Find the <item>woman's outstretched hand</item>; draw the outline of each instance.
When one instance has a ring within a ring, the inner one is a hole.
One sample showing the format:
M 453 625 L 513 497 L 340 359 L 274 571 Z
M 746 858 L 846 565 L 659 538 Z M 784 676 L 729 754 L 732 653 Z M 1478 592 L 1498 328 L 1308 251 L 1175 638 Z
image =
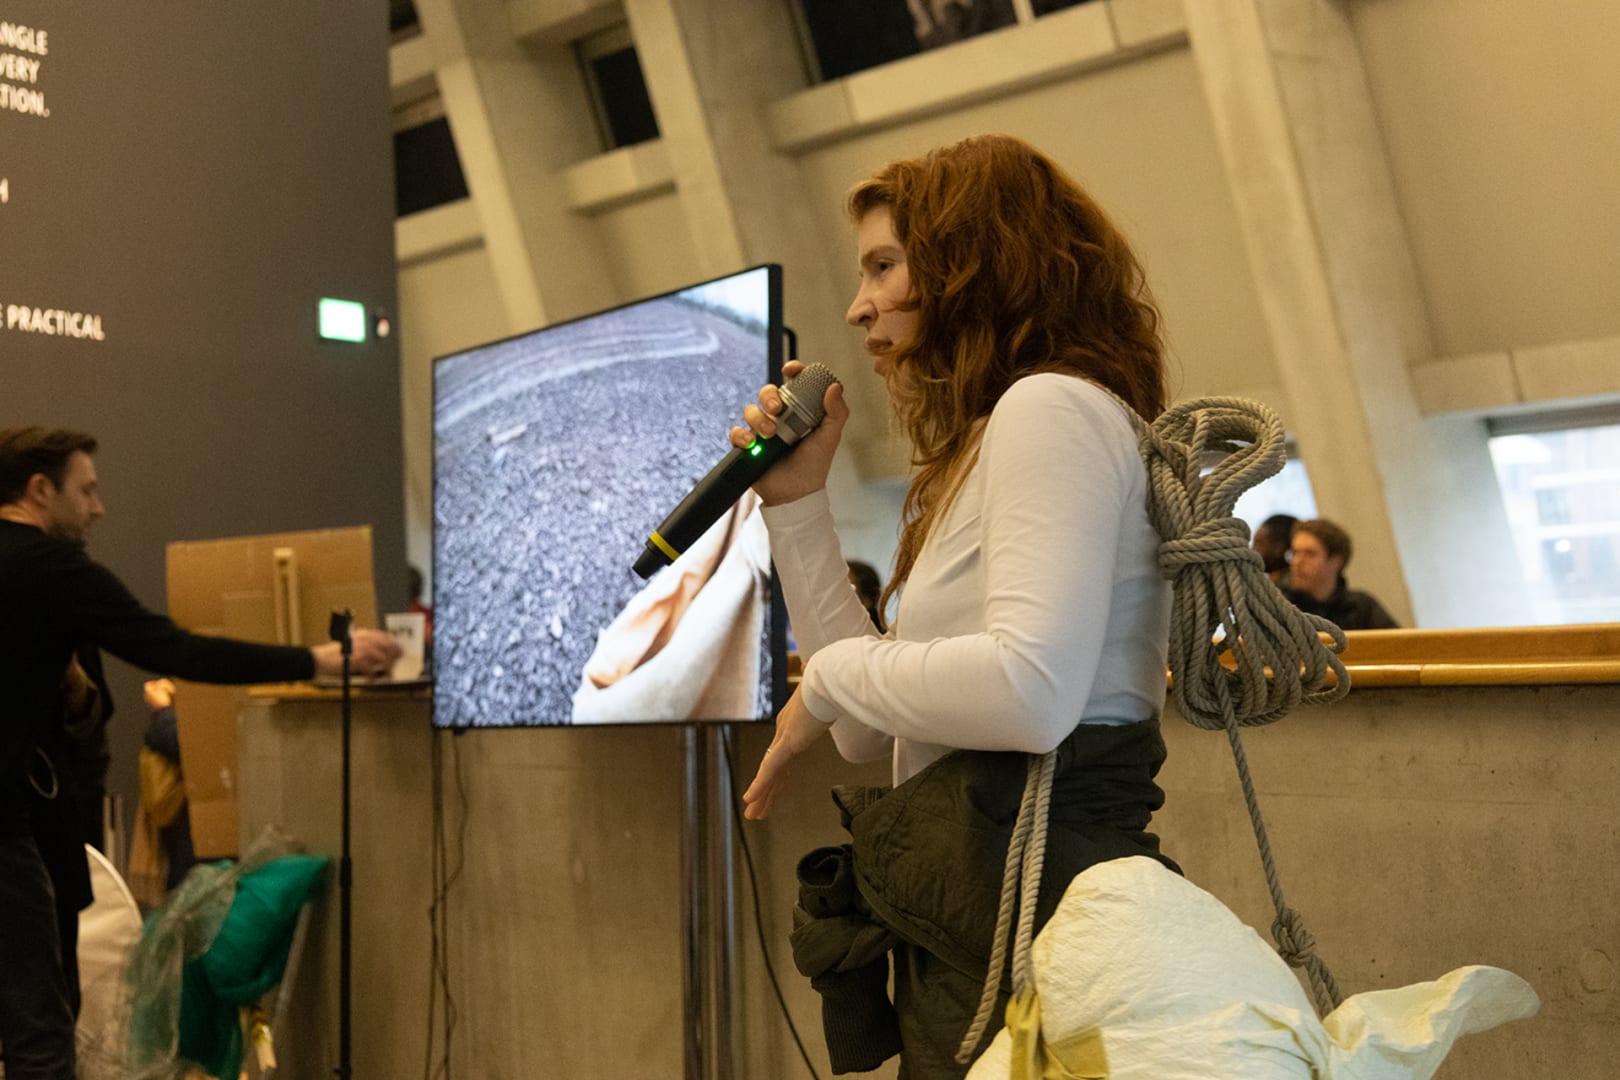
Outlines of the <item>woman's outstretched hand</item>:
M 829 730 L 830 725 L 816 718 L 803 704 L 800 691 L 797 687 L 777 718 L 775 735 L 765 754 L 753 781 L 743 794 L 744 816 L 751 820 L 761 820 L 768 816 L 786 785 L 788 767 L 795 756 L 806 749 Z
M 827 389 L 824 398 L 825 418 L 817 428 L 799 442 L 791 455 L 779 461 L 752 486 L 766 506 L 790 502 L 824 488 L 849 410 L 841 384 L 835 383 Z M 767 385 L 761 389 L 758 404 L 749 404 L 744 410 L 745 427 L 732 427 L 729 440 L 735 447 L 746 448 L 756 437 L 769 438 L 777 432 L 776 417 L 784 408 L 777 386 Z M 804 364 L 790 360 L 783 368 L 784 379 L 792 379 L 803 370 Z

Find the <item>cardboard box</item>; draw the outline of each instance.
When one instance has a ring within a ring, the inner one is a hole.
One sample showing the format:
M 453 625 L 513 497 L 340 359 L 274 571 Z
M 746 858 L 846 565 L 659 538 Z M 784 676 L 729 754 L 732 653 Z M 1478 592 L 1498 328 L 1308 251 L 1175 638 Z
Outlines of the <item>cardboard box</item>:
M 316 645 L 328 640 L 331 610 L 351 608 L 357 626 L 378 626 L 370 526 L 171 543 L 167 549 L 167 587 L 170 618 L 195 633 L 232 637 L 262 643 Z M 238 854 L 236 720 L 243 688 L 180 682 L 175 704 L 194 844 L 200 859 Z

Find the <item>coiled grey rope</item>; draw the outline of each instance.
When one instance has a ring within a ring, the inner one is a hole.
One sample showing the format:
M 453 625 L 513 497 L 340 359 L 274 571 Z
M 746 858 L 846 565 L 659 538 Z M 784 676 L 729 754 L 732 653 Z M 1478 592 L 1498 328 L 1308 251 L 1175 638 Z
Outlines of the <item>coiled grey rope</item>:
M 1161 537 L 1159 572 L 1172 582 L 1173 599 L 1169 657 L 1172 688 L 1182 715 L 1197 728 L 1227 732 L 1276 915 L 1271 931 L 1283 960 L 1308 972 L 1318 1012 L 1325 1016 L 1343 1000 L 1298 912 L 1286 905 L 1238 728 L 1272 723 L 1300 703 L 1315 704 L 1337 700 L 1349 691 L 1350 678 L 1338 656 L 1347 642 L 1338 626 L 1295 608 L 1265 574 L 1262 558 L 1251 548 L 1248 525 L 1233 515 L 1240 494 L 1281 470 L 1286 458 L 1283 425 L 1274 411 L 1260 402 L 1217 396 L 1175 406 L 1149 425 L 1121 401 L 1137 428 L 1139 449 L 1148 475 L 1148 515 Z M 1033 925 L 1056 752 L 1033 757 L 1009 852 L 989 969 L 979 1009 L 957 1055 L 958 1063 L 970 1063 L 987 1026 L 999 989 L 1012 910 L 1013 881 L 1021 879 L 1013 962 L 1014 993 L 1019 995 L 1032 986 Z M 1320 640 L 1322 631 L 1332 638 L 1331 648 Z

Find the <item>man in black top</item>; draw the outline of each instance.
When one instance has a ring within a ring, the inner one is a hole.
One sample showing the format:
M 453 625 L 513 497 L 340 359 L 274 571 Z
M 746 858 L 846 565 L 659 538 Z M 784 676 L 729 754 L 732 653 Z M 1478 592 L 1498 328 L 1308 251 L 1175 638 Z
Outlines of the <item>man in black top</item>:
M 1343 574 L 1352 554 L 1351 539 L 1344 529 L 1325 518 L 1297 523 L 1292 538 L 1288 598 L 1303 611 L 1324 617 L 1346 630 L 1397 628 L 1398 624 L 1373 596 L 1367 593 L 1349 589 Z
M 57 800 L 63 797 L 62 777 L 48 749 L 60 743 L 64 678 L 77 648 L 96 645 L 143 669 L 202 682 L 253 683 L 296 680 L 341 672 L 340 646 L 335 641 L 312 649 L 261 645 L 190 634 L 142 606 L 117 578 L 83 551 L 90 527 L 103 515 L 93 459 L 97 442 L 84 434 L 35 427 L 0 431 L 0 683 L 7 691 L 0 699 L 0 1048 L 8 1080 L 74 1080 L 74 955 L 63 955 L 55 899 L 88 901 L 88 879 L 76 830 L 62 830 Z M 362 675 L 385 673 L 400 649 L 389 635 L 373 629 L 353 632 L 352 670 Z M 66 858 L 64 835 L 74 836 L 77 860 Z

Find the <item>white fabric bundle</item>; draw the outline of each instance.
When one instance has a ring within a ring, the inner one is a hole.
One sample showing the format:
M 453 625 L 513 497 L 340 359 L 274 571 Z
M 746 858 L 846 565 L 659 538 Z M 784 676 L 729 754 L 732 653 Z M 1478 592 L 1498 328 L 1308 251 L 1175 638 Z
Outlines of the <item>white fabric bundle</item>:
M 1034 942 L 1033 961 L 1043 1044 L 1088 1046 L 1082 1072 L 1049 1068 L 1046 1077 L 1107 1077 L 1111 1080 L 1207 1080 L 1211 1077 L 1243 1077 L 1249 1080 L 1428 1080 L 1458 1037 L 1535 1014 L 1540 1000 L 1526 981 L 1503 969 L 1480 966 L 1462 967 L 1433 982 L 1354 995 L 1320 1022 L 1295 976 L 1273 949 L 1214 897 L 1151 859 L 1138 857 L 1097 864 L 1074 879 L 1054 916 Z M 1013 1067 L 1012 1038 L 1005 1028 L 971 1069 L 968 1080 L 1006 1080 Z

